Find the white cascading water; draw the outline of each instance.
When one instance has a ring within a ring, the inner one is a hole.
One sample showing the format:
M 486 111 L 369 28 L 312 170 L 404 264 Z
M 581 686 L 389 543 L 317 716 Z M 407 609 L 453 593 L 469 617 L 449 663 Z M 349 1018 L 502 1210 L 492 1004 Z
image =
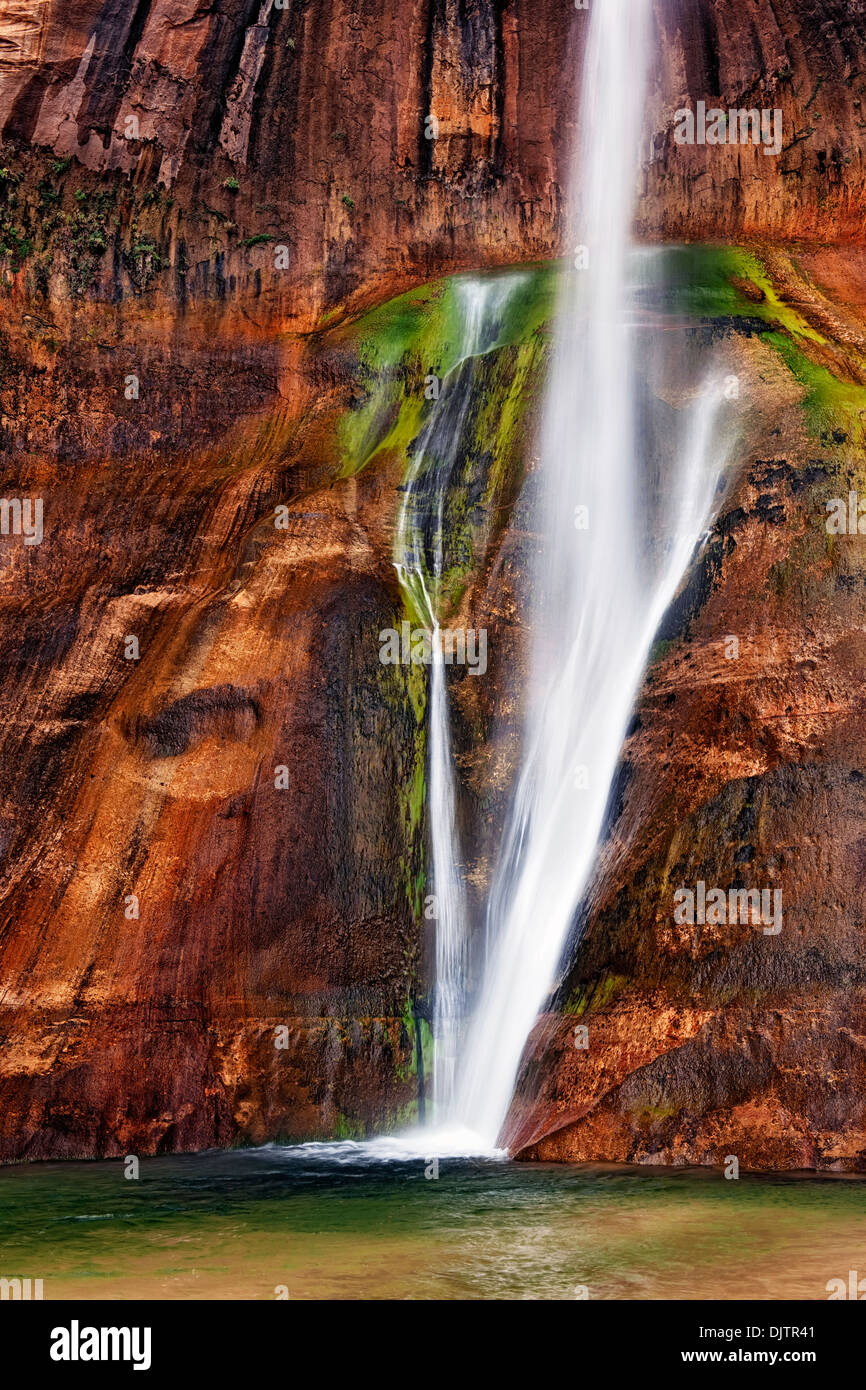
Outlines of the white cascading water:
M 651 0 L 593 0 L 580 97 L 581 137 L 570 182 L 574 244 L 587 248 L 588 264 L 564 274 L 544 408 L 535 510 L 537 555 L 528 608 L 531 637 L 521 764 L 489 895 L 479 984 L 467 1019 L 471 946 L 462 880 L 447 688 L 439 644 L 446 498 L 463 445 L 476 358 L 494 346 L 502 309 L 520 276 L 460 277 L 462 355 L 450 372 L 414 451 L 397 526 L 394 561 L 410 609 L 434 634 L 428 709 L 428 811 L 437 912 L 434 1023 L 434 1127 L 367 1141 L 303 1146 L 298 1151 L 342 1162 L 398 1160 L 417 1154 L 497 1154 L 524 1047 L 547 997 L 595 862 L 613 778 L 652 641 L 709 521 L 726 453 L 717 429 L 721 391 L 708 380 L 689 405 L 664 417 L 664 462 L 651 464 L 639 417 L 642 383 L 665 376 L 659 326 L 639 317 L 641 294 L 663 282 L 664 251 L 637 251 L 630 242 L 650 41 Z M 585 509 L 586 529 L 575 526 L 577 508 Z
M 460 871 L 449 709 L 440 628 L 446 499 L 460 455 L 471 397 L 476 359 L 494 345 L 502 309 L 525 277 L 514 273 L 503 276 L 461 277 L 456 283 L 461 329 L 460 357 L 441 383 L 440 394 L 417 443 L 407 477 L 395 537 L 395 567 L 410 608 L 432 632 L 432 655 L 428 699 L 428 814 L 436 907 L 433 1095 L 435 1116 L 448 1116 L 454 1104 L 455 1079 L 465 1003 L 469 940 L 467 903 Z
M 524 1045 L 547 996 L 594 862 L 612 782 L 633 703 L 655 633 L 706 525 L 718 476 L 707 457 L 718 392 L 707 392 L 693 411 L 689 440 L 671 441 L 664 543 L 649 544 L 638 430 L 636 356 L 640 332 L 630 312 L 634 266 L 643 262 L 629 247 L 648 55 L 650 0 L 593 0 L 579 114 L 582 134 L 573 184 L 577 197 L 575 242 L 588 251 L 588 264 L 566 275 L 558 318 L 541 438 L 538 570 L 534 577 L 527 723 L 520 774 L 487 908 L 487 957 L 470 1027 L 463 1042 L 450 1124 L 475 1130 L 483 1147 L 495 1146 L 506 1117 Z

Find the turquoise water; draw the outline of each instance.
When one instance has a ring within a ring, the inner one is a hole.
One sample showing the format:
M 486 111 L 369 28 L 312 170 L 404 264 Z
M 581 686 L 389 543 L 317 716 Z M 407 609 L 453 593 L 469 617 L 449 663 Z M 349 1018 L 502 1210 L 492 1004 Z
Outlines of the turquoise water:
M 860 1178 L 744 1175 L 730 1182 L 718 1171 L 546 1165 L 440 1160 L 438 1178 L 425 1177 L 425 1161 L 365 1163 L 346 1145 L 331 1151 L 263 1149 L 142 1160 L 139 1180 L 125 1180 L 123 1162 L 45 1164 L 0 1169 L 0 1276 L 43 1278 L 45 1299 L 528 1299 L 614 1299 L 827 1299 L 826 1281 L 866 1267 L 866 1187 Z

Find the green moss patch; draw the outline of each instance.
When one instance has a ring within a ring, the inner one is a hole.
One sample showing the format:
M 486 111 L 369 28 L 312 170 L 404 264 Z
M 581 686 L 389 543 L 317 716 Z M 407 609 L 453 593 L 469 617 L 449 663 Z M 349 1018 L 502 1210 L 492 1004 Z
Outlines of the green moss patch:
M 598 1012 L 612 1002 L 614 998 L 626 988 L 629 982 L 627 977 L 609 972 L 573 991 L 564 1008 L 564 1012 L 577 1017 L 581 1017 L 588 1013 Z
M 672 248 L 668 254 L 668 271 L 676 308 L 695 317 L 738 317 L 760 319 L 770 327 L 778 327 L 793 335 L 822 345 L 826 341 L 798 311 L 780 298 L 762 261 L 754 252 L 738 247 L 709 244 L 691 244 Z

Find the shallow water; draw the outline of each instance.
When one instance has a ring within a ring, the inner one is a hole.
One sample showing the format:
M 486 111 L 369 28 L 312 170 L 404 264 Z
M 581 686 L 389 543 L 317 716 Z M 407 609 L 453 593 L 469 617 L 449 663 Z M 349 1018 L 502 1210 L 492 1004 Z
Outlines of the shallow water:
M 43 1278 L 45 1298 L 272 1300 L 282 1285 L 294 1299 L 575 1299 L 584 1285 L 593 1299 L 826 1299 L 826 1281 L 866 1267 L 866 1188 L 862 1179 L 830 1176 L 743 1176 L 730 1182 L 719 1171 L 539 1165 L 464 1159 L 440 1160 L 438 1179 L 426 1178 L 424 1158 L 386 1162 L 346 1146 L 220 1152 L 142 1160 L 139 1180 L 125 1180 L 122 1161 L 27 1166 L 0 1169 L 0 1276 Z

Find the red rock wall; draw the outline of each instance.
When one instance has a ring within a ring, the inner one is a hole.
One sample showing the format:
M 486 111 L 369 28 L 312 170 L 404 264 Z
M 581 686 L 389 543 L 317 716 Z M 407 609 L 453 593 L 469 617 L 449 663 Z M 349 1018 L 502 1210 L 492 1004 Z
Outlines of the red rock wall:
M 394 790 L 413 783 L 419 721 L 407 689 L 383 692 L 361 633 L 391 623 L 397 611 L 389 549 L 396 483 L 395 465 L 335 484 L 325 422 L 353 402 L 355 387 L 336 353 L 305 350 L 288 332 L 312 330 L 326 311 L 386 298 L 404 284 L 455 268 L 553 255 L 562 249 L 563 194 L 586 15 L 562 0 L 294 0 L 282 10 L 256 0 L 0 0 L 0 215 L 3 219 L 0 430 L 7 493 L 49 491 L 64 516 L 55 545 L 28 552 L 6 545 L 2 588 L 3 689 L 0 1157 L 37 1157 L 176 1148 L 389 1124 L 415 1094 L 405 1008 L 424 985 L 420 928 L 406 883 L 419 875 L 418 828 Z M 639 221 L 645 236 L 764 235 L 863 240 L 862 3 L 657 0 L 660 42 Z M 671 147 L 672 114 L 680 103 L 714 99 L 782 105 L 792 143 L 779 161 L 752 150 L 685 151 Z M 276 500 L 288 500 L 298 526 L 275 538 L 267 518 Z M 121 646 L 130 631 L 142 640 L 142 664 L 130 673 Z M 278 802 L 273 769 L 287 763 L 294 796 Z M 289 1024 L 289 1057 L 274 1050 L 273 1029 Z M 122 394 L 129 373 L 141 377 L 140 403 Z M 140 919 L 124 917 L 125 896 L 141 897 Z M 289 247 L 288 270 L 275 270 L 274 246 Z M 428 114 L 439 119 L 439 140 L 423 138 Z M 123 137 L 128 116 L 138 119 L 138 140 Z
M 741 236 L 830 241 L 839 238 L 862 241 L 866 230 L 866 141 L 866 78 L 863 59 L 866 36 L 866 6 L 862 0 L 745 0 L 737 4 L 657 0 L 661 39 L 661 61 L 652 102 L 656 160 L 649 165 L 640 222 L 647 236 L 730 239 Z M 783 149 L 777 158 L 754 146 L 692 147 L 674 145 L 670 126 L 677 107 L 693 107 L 702 98 L 708 107 L 778 109 L 783 112 Z
M 355 296 L 380 297 L 386 283 L 428 277 L 446 267 L 547 256 L 561 250 L 563 194 L 575 121 L 575 89 L 589 14 L 559 0 L 430 0 L 410 6 L 391 0 L 297 0 L 279 10 L 268 0 L 140 0 L 139 4 L 49 0 L 35 6 L 0 0 L 0 130 L 5 140 L 46 147 L 95 171 L 124 173 L 141 189 L 160 181 L 172 190 L 173 210 L 159 227 L 165 264 L 157 285 L 169 295 L 254 298 L 257 311 L 309 323 L 325 308 Z M 864 231 L 863 104 L 863 0 L 742 0 L 656 0 L 658 57 L 646 141 L 640 226 L 645 236 L 772 236 L 861 239 Z M 671 143 L 674 111 L 697 100 L 780 109 L 784 112 L 784 153 L 773 159 L 757 148 L 682 149 Z M 242 248 L 242 241 L 265 234 L 290 247 L 290 270 L 275 275 L 271 244 Z M 425 140 L 425 120 L 431 113 L 439 122 L 439 140 Z M 125 139 L 128 119 L 137 121 L 140 140 Z
M 724 1165 L 731 1154 L 747 1169 L 866 1170 L 866 961 L 863 816 L 866 757 L 863 687 L 866 562 L 862 536 L 827 534 L 828 499 L 864 493 L 863 450 L 866 255 L 808 254 L 797 273 L 781 254 L 771 261 L 778 285 L 824 340 L 809 347 L 846 384 L 822 399 L 831 413 L 815 428 L 815 398 L 804 429 L 803 390 L 766 345 L 746 336 L 735 344 L 742 396 L 750 404 L 738 483 L 722 509 L 701 562 L 666 618 L 623 751 L 609 830 L 556 1000 L 534 1030 L 509 1120 L 509 1142 L 528 1159 Z M 782 894 L 772 929 L 742 919 L 677 921 L 675 893 L 701 883 L 725 891 L 758 887 Z

